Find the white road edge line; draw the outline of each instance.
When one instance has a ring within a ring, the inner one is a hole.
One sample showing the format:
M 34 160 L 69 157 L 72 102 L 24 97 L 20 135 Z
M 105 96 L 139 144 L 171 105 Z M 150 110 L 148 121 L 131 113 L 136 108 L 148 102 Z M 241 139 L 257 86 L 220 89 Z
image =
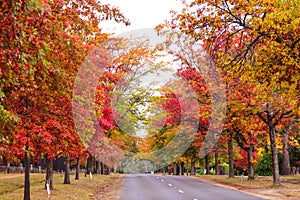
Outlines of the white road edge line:
M 178 190 L 178 192 L 183 193 L 183 191 L 182 190 Z

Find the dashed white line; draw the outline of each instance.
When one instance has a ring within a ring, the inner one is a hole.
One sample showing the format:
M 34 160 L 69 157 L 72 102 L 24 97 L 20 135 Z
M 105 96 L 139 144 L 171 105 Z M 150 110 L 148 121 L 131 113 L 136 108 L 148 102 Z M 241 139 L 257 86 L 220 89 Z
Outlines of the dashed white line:
M 178 192 L 183 193 L 185 193 L 181 190 L 178 190 Z
M 163 178 L 161 181 L 162 182 L 164 182 Z
M 172 184 L 167 184 L 171 187 L 172 187 Z

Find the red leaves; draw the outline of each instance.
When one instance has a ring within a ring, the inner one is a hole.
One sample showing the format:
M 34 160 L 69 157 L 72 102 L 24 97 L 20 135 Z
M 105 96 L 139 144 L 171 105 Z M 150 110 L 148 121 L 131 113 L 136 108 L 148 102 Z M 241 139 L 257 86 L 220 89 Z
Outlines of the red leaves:
M 241 156 L 241 157 L 237 159 L 236 159 L 235 163 L 235 167 L 237 167 L 243 169 L 248 169 L 248 155 L 246 151 L 241 149 L 240 148 Z M 254 164 L 255 167 L 256 163 L 256 162 L 253 161 L 258 159 L 258 153 L 255 151 L 253 154 L 253 158 L 252 158 L 253 160 L 249 161 L 253 163 L 251 164 Z
M 14 116 L 20 119 L 18 125 L 16 134 L 11 130 L 5 131 L 3 137 L 11 139 L 7 142 L 14 147 L 15 155 L 19 156 L 24 153 L 24 146 L 28 146 L 28 151 L 36 157 L 46 154 L 53 158 L 59 153 L 69 154 L 77 156 L 82 153 L 84 148 L 74 126 L 70 99 L 74 78 L 81 63 L 86 55 L 101 42 L 106 39 L 108 35 L 102 33 L 99 27 L 99 16 L 106 17 L 122 22 L 127 23 L 127 21 L 117 8 L 102 4 L 95 0 L 76 1 L 71 4 L 67 1 L 62 0 L 50 2 L 41 0 L 33 3 L 29 1 L 22 0 L 17 2 L 13 1 L 2 1 L 0 9 L 0 44 L 1 48 L 0 55 L 2 59 L 0 72 L 1 80 L 0 95 L 4 91 L 3 100 L 0 104 Z M 108 113 L 108 117 L 102 124 L 107 127 L 113 127 L 109 124 L 111 120 Z M 88 11 L 82 10 L 82 6 L 89 7 Z M 82 15 L 88 16 L 83 20 Z
M 25 147 L 34 152 L 34 154 L 45 153 L 51 153 L 49 147 L 51 144 L 52 137 L 51 134 L 42 127 L 38 126 L 32 125 L 16 133 L 14 141 L 16 142 L 13 145 L 13 151 L 16 155 L 21 157 L 23 156 L 25 151 Z
M 27 63 L 25 66 L 25 69 L 28 70 L 29 70 L 31 66 L 29 66 L 31 65 Z
M 181 109 L 180 104 L 178 99 L 174 93 L 168 93 L 167 95 L 166 93 L 167 100 L 163 103 L 163 107 L 167 113 L 167 116 L 165 121 L 166 125 L 174 126 L 180 124 L 181 120 Z

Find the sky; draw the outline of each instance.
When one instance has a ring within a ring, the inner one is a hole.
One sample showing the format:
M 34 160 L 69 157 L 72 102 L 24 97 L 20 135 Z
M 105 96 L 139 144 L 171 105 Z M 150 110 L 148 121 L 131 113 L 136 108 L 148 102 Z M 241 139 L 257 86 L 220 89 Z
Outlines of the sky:
M 104 32 L 116 33 L 117 34 L 123 33 L 128 31 L 143 28 L 153 28 L 157 25 L 164 22 L 165 19 L 170 19 L 171 14 L 169 13 L 171 9 L 178 11 L 180 11 L 182 7 L 180 0 L 103 0 L 100 2 L 105 3 L 118 7 L 125 16 L 127 18 L 130 20 L 131 24 L 129 27 L 119 24 L 112 22 L 103 22 L 102 25 Z

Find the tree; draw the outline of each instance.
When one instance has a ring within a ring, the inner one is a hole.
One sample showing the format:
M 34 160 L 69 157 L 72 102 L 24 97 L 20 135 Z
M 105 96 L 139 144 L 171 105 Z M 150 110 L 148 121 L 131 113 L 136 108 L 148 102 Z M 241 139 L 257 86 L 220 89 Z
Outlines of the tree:
M 227 130 L 236 141 L 239 146 L 245 151 L 247 152 L 248 164 L 248 179 L 253 181 L 254 177 L 254 171 L 255 161 L 254 157 L 255 149 L 262 145 L 261 140 L 265 134 L 266 130 L 263 123 L 260 120 L 256 114 L 253 114 L 253 110 L 257 107 L 252 103 L 256 101 L 255 98 L 256 94 L 255 87 L 251 87 L 246 83 L 241 83 L 238 78 L 226 82 L 228 83 L 226 84 L 231 86 L 227 89 L 228 94 L 227 98 L 228 106 L 228 110 L 226 124 L 225 126 Z

